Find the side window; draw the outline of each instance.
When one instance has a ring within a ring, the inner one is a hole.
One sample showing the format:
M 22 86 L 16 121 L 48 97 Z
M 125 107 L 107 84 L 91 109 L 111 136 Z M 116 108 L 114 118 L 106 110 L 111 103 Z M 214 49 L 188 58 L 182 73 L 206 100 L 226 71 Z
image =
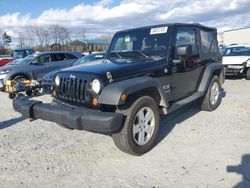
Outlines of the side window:
M 208 31 L 200 30 L 201 42 L 201 48 L 202 54 L 212 53 L 216 53 L 218 50 L 217 44 L 216 35 L 214 31 Z
M 77 57 L 71 54 L 66 54 L 67 58 L 70 59 L 79 59 Z
M 45 63 L 50 62 L 50 55 L 48 54 L 44 54 L 46 55 L 40 55 L 42 56 L 38 57 L 38 63 Z
M 95 60 L 94 56 L 92 55 L 89 56 L 84 58 L 84 63 L 85 63 Z
M 192 55 L 194 55 L 198 54 L 197 50 L 197 46 L 196 31 L 193 29 L 177 29 L 175 44 L 175 49 L 180 46 L 191 45 L 192 49 Z M 175 58 L 176 56 L 176 49 L 175 51 Z
M 52 59 L 51 57 L 52 61 L 62 61 L 67 59 L 68 58 L 64 55 L 66 54 L 59 53 L 57 54 L 52 54 Z

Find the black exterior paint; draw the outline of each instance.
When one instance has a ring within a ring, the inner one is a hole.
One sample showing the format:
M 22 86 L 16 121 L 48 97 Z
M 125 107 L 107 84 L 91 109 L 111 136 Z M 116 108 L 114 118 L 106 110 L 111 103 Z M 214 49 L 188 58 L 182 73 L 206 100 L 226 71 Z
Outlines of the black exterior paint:
M 147 29 L 152 27 L 167 26 L 169 27 L 168 32 L 168 36 L 166 42 L 168 47 L 166 50 L 166 56 L 161 58 L 134 58 L 110 58 L 108 52 L 105 60 L 100 60 L 82 65 L 65 69 L 58 74 L 71 75 L 78 75 L 78 76 L 88 80 L 87 87 L 93 78 L 94 77 L 101 80 L 104 88 L 110 84 L 106 76 L 107 71 L 111 73 L 113 82 L 118 82 L 142 76 L 149 76 L 160 81 L 161 85 L 161 89 L 164 93 L 161 95 L 165 95 L 169 102 L 175 102 L 191 95 L 197 91 L 204 72 L 207 66 L 212 63 L 220 63 L 221 59 L 219 51 L 217 53 L 204 56 L 201 51 L 201 47 L 200 29 L 212 31 L 216 34 L 216 30 L 214 28 L 210 28 L 196 24 L 172 24 L 168 25 L 163 25 L 140 28 L 140 29 Z M 195 63 L 189 65 L 175 64 L 176 57 L 174 57 L 175 47 L 175 40 L 177 29 L 191 29 L 195 31 L 196 36 L 197 58 L 190 60 Z M 134 29 L 116 33 L 128 32 L 136 30 Z M 105 104 L 104 97 L 102 97 L 102 103 Z M 72 100 L 67 102 L 72 103 Z
M 112 57 L 108 51 L 105 59 L 92 62 L 62 70 L 56 74 L 61 78 L 61 82 L 60 86 L 54 88 L 57 94 L 56 99 L 72 106 L 73 109 L 92 108 L 96 109 L 92 113 L 96 112 L 98 114 L 91 116 L 99 120 L 103 117 L 103 113 L 110 117 L 105 119 L 112 119 L 112 127 L 116 122 L 117 129 L 108 127 L 105 132 L 113 131 L 119 129 L 121 125 L 121 117 L 109 115 L 102 107 L 106 105 L 110 105 L 115 107 L 125 102 L 118 99 L 123 94 L 131 95 L 134 93 L 149 88 L 156 88 L 158 93 L 161 98 L 159 102 L 159 107 L 164 108 L 163 113 L 167 113 L 174 110 L 179 108 L 187 102 L 190 102 L 204 96 L 211 78 L 215 74 L 219 75 L 222 70 L 221 59 L 219 51 L 204 55 L 201 50 L 201 44 L 200 29 L 214 32 L 217 45 L 216 34 L 215 28 L 210 28 L 196 24 L 168 24 L 166 25 L 151 26 L 143 28 L 150 28 L 164 26 L 168 26 L 167 48 L 164 57 L 158 57 L 152 56 L 148 57 L 141 55 L 123 58 L 118 54 L 114 54 L 118 57 Z M 77 111 L 77 118 L 69 117 L 72 111 L 68 108 L 60 106 L 63 110 L 54 106 L 51 111 L 49 104 L 40 104 L 31 105 L 29 109 L 34 116 L 29 116 L 32 118 L 39 118 L 60 123 L 64 118 L 59 119 L 62 116 L 57 114 L 66 114 L 69 119 L 65 119 L 67 126 L 78 125 L 73 128 L 90 130 L 83 125 L 92 122 L 94 125 L 94 121 L 80 121 L 79 118 L 84 117 L 84 111 Z M 194 56 L 181 59 L 176 57 L 176 51 L 175 42 L 176 30 L 185 28 L 195 30 L 195 35 L 197 52 Z M 100 94 L 94 94 L 91 90 L 91 83 L 93 79 L 100 79 L 102 87 Z M 13 104 L 15 109 L 24 114 L 28 114 L 25 110 L 15 107 L 27 103 L 28 99 L 21 98 L 22 100 L 15 100 Z M 100 101 L 98 107 L 94 107 L 90 104 L 94 96 Z M 103 132 L 99 126 L 89 131 Z M 107 77 L 108 72 L 112 74 L 112 78 Z M 128 32 L 133 30 L 127 30 L 123 32 Z M 45 114 L 51 117 L 47 117 L 43 114 Z M 39 105 L 38 109 L 35 105 Z M 117 33 L 121 34 L 123 31 Z M 146 95 L 149 93 L 142 93 Z M 85 98 L 79 98 L 80 96 Z

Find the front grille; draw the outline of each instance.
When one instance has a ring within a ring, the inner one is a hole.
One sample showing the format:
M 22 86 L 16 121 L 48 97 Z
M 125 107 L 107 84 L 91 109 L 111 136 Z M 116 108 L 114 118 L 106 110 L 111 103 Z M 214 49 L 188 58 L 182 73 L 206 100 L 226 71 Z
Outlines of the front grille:
M 57 96 L 65 100 L 82 103 L 85 103 L 86 95 L 86 85 L 87 81 L 85 80 L 73 78 L 60 78 L 60 84 L 58 87 L 57 92 Z

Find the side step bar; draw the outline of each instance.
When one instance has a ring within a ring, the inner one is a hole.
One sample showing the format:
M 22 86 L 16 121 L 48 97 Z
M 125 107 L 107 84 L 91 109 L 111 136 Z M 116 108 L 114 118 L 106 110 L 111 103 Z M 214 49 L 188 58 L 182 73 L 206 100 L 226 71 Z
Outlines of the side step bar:
M 198 99 L 204 96 L 204 93 L 202 92 L 197 92 L 195 93 L 190 96 L 186 98 L 176 102 L 172 104 L 168 110 L 168 114 L 178 110 L 184 106 L 192 102 L 193 102 Z

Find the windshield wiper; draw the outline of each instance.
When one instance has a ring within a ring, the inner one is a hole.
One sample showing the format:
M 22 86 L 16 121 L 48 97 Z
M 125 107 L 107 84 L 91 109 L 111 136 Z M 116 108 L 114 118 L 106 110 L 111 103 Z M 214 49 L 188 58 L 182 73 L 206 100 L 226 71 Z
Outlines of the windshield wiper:
M 121 53 L 137 53 L 144 57 L 144 58 L 148 59 L 149 57 L 141 51 L 139 50 L 135 50 L 137 51 L 121 51 Z
M 122 56 L 117 52 L 111 52 L 108 54 L 115 54 L 117 57 L 122 58 Z
M 150 58 L 148 56 L 141 51 L 134 51 L 139 53 L 147 59 Z

